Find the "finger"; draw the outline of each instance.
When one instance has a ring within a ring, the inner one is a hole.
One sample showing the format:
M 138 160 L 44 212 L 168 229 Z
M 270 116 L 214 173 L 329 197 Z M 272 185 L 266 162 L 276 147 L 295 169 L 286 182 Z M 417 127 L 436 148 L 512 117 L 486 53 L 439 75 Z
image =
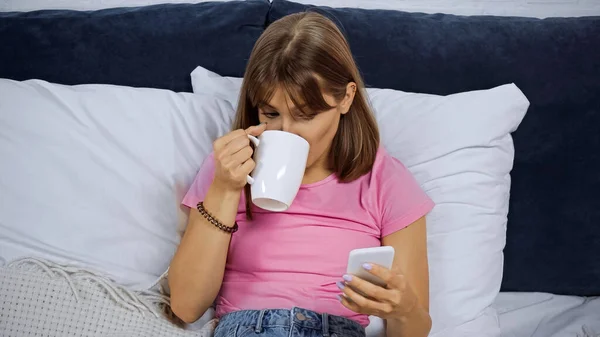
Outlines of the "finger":
M 260 136 L 260 134 L 266 130 L 267 124 L 268 123 L 261 123 L 261 124 L 254 126 L 252 126 L 248 128 L 245 130 L 247 134 L 255 136 Z
M 213 145 L 215 152 L 219 151 L 222 148 L 226 145 L 232 140 L 241 136 L 246 136 L 246 134 L 245 130 L 241 129 L 237 129 L 219 138 L 215 141 Z
M 243 177 L 244 177 L 249 174 L 253 171 L 255 167 L 255 163 L 253 159 L 250 158 L 240 166 L 239 171 L 239 175 Z
M 360 307 L 355 303 L 346 298 L 344 295 L 338 295 L 338 299 L 339 299 L 342 305 L 351 310 L 354 312 L 362 314 L 366 314 L 368 315 L 369 313 L 362 312 Z
M 380 302 L 385 302 L 385 300 L 389 298 L 390 294 L 389 290 L 353 275 L 344 275 L 343 278 L 346 285 L 351 287 L 360 293 L 361 293 L 370 298 Z
M 233 168 L 237 168 L 247 161 L 247 160 L 251 158 L 253 153 L 253 150 L 247 143 L 246 146 L 231 156 L 229 158 L 229 167 Z
M 384 317 L 391 312 L 393 308 L 392 308 L 390 304 L 386 303 L 379 302 L 368 298 L 358 293 L 353 289 L 349 286 L 345 286 L 342 291 L 343 293 L 343 297 L 342 301 L 345 300 L 355 304 L 351 306 L 358 310 L 357 312 L 369 315 L 375 315 L 380 317 Z
M 370 263 L 363 264 L 363 268 L 370 273 L 384 281 L 388 288 L 392 288 L 401 289 L 401 284 L 399 284 L 399 280 L 398 275 L 393 271 L 389 269 L 376 264 Z
M 223 166 L 231 169 L 236 168 L 248 159 L 248 156 L 245 156 L 243 151 L 240 157 L 239 152 L 246 148 L 250 149 L 249 157 L 253 154 L 249 145 L 250 142 L 245 132 L 242 131 L 240 136 L 232 140 L 222 148 L 215 152 L 215 159 Z
M 225 146 L 220 152 L 223 156 L 231 156 L 237 153 L 241 150 L 249 146 L 250 141 L 247 136 L 245 132 L 244 132 L 239 136 L 233 139 L 227 144 Z

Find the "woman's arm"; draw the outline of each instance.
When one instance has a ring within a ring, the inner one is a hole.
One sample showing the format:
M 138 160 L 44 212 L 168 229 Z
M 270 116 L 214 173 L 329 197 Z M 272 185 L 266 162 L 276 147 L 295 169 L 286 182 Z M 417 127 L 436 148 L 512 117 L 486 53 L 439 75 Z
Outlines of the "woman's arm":
M 383 237 L 382 245 L 395 247 L 395 256 L 392 270 L 404 276 L 406 282 L 405 301 L 415 300 L 412 310 L 396 318 L 390 318 L 386 319 L 387 327 L 387 337 L 406 336 L 414 337 L 427 336 L 430 331 L 432 323 L 429 313 L 429 281 L 426 232 L 426 219 L 422 217 L 404 229 Z
M 219 229 L 204 218 L 193 206 L 186 230 L 170 266 L 168 279 L 171 292 L 171 310 L 184 322 L 195 322 L 212 305 L 220 289 L 223 279 L 231 235 Z M 203 199 L 204 206 L 209 213 L 228 228 L 234 226 L 242 190 L 246 184 L 246 176 L 256 167 L 252 158 L 253 150 L 249 144 L 248 134 L 258 136 L 266 129 L 266 123 L 243 130 L 235 130 L 214 141 L 214 162 L 205 162 L 199 174 L 200 182 L 212 181 L 205 194 L 197 191 L 189 205 L 199 198 Z M 208 178 L 209 172 L 214 178 Z
M 354 276 L 344 275 L 345 284 L 340 287 L 343 293 L 341 301 L 344 306 L 356 312 L 380 317 L 386 320 L 387 337 L 426 337 L 430 331 L 432 322 L 428 312 L 428 270 L 425 225 L 425 218 L 423 217 L 405 228 L 383 237 L 382 244 L 395 247 L 395 256 L 393 266 L 391 270 L 378 265 L 366 264 L 362 267 L 384 281 L 387 286 L 381 287 Z
M 187 228 L 170 266 L 168 280 L 171 293 L 171 310 L 183 321 L 189 323 L 196 321 L 213 303 L 221 287 L 231 235 L 219 229 L 204 218 L 195 208 L 191 208 Z M 226 226 L 230 227 L 234 225 L 240 198 L 240 192 L 226 190 L 213 182 L 207 193 L 204 202 L 205 209 Z

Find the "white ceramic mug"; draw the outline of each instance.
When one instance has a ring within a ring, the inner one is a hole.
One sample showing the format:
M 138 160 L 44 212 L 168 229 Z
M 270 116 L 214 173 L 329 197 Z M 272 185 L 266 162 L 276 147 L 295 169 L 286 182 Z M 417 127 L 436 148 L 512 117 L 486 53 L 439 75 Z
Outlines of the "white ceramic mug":
M 266 210 L 278 212 L 287 210 L 291 205 L 302 183 L 308 157 L 309 145 L 305 139 L 297 135 L 284 131 L 266 130 L 257 138 L 248 134 L 249 139 L 254 143 L 255 147 L 253 158 L 257 165 L 251 175 L 247 176 L 247 182 L 251 185 L 252 202 L 257 206 Z

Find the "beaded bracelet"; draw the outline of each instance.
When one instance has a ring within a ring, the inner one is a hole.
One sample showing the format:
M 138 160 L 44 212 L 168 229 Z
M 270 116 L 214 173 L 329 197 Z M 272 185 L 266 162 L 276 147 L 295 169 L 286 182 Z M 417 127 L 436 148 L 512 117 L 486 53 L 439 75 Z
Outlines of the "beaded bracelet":
M 224 225 L 214 217 L 205 209 L 202 201 L 201 201 L 197 204 L 197 208 L 200 214 L 205 218 L 212 224 L 221 230 L 225 232 L 233 234 L 234 233 L 238 230 L 238 226 L 237 222 L 234 222 L 234 226 L 232 227 L 228 227 Z

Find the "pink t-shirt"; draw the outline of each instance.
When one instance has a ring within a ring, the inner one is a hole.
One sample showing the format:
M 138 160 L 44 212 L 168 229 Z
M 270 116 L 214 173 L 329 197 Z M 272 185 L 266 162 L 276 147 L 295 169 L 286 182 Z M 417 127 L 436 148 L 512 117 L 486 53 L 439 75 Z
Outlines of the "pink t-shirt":
M 351 311 L 343 306 L 335 296 L 341 293 L 336 284 L 345 272 L 349 253 L 352 249 L 380 246 L 382 237 L 401 230 L 429 212 L 434 204 L 403 165 L 380 147 L 371 172 L 350 183 L 340 183 L 334 175 L 313 184 L 302 185 L 292 205 L 287 211 L 279 213 L 266 211 L 253 206 L 254 220 L 248 221 L 245 217 L 245 202 L 243 192 L 236 219 L 240 229 L 232 236 L 222 287 L 216 301 L 216 311 L 218 317 L 233 311 L 255 309 L 274 309 L 298 307 L 350 318 L 365 326 L 369 323 L 368 317 Z M 189 207 L 194 207 L 205 195 L 214 177 L 214 159 L 211 154 L 203 164 L 183 203 Z

